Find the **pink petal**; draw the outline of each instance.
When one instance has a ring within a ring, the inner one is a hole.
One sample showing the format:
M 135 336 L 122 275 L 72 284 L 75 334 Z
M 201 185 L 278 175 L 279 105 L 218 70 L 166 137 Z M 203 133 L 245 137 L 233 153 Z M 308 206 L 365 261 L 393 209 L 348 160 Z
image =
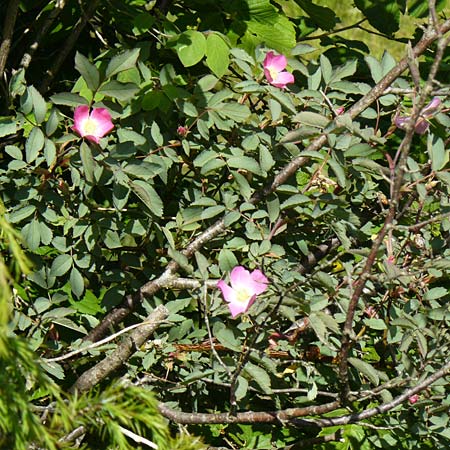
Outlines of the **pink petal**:
M 77 134 L 83 137 L 84 133 L 83 131 L 85 122 L 89 119 L 89 107 L 86 105 L 81 105 L 77 107 L 76 106 L 74 113 L 74 124 L 72 128 Z
M 91 135 L 84 135 L 83 137 L 92 142 L 94 142 L 98 144 L 100 141 L 100 137 Z
M 276 87 L 282 88 L 286 88 L 286 85 L 294 83 L 294 76 L 290 72 L 284 71 L 283 72 L 279 72 L 275 80 L 274 80 L 270 83 Z
M 256 298 L 256 295 L 254 295 L 246 302 L 238 302 L 240 301 L 234 302 L 230 302 L 229 305 L 228 305 L 233 318 L 237 316 L 238 314 L 246 312 L 254 302 Z
M 242 288 L 247 289 L 252 282 L 251 275 L 250 277 L 250 272 L 241 266 L 237 266 L 233 268 L 230 274 L 230 278 L 231 286 L 238 291 Z
M 422 109 L 421 114 L 421 115 L 429 117 L 437 112 L 441 104 L 441 100 L 437 97 L 434 97 L 431 102 Z
M 89 106 L 85 105 L 80 105 L 75 108 L 74 115 L 74 122 L 76 123 L 80 121 L 87 120 L 89 117 Z
M 405 117 L 397 116 L 394 120 L 395 126 L 401 129 L 405 129 L 407 124 L 410 122 L 410 117 Z
M 233 302 L 233 303 L 237 301 L 237 298 L 236 291 L 225 283 L 222 279 L 217 283 L 217 287 L 222 291 L 223 298 L 224 296 L 225 301 L 229 302 Z
M 267 80 L 271 85 L 273 83 L 273 79 L 269 70 L 270 69 L 264 68 L 264 73 Z
M 252 284 L 251 283 L 251 288 L 252 292 L 256 295 L 263 293 L 267 288 L 267 283 L 268 285 L 269 281 L 259 269 L 255 269 L 251 274 Z
M 285 56 L 281 54 L 282 55 L 276 55 L 271 51 L 272 52 L 268 52 L 263 63 L 263 67 L 265 68 L 269 68 L 273 70 L 280 71 L 284 70 L 287 65 L 287 60 Z
M 419 118 L 415 126 L 415 127 L 414 131 L 418 134 L 422 135 L 423 134 L 427 131 L 429 127 L 429 123 L 425 119 L 421 118 Z
M 105 108 L 94 108 L 91 113 L 90 118 L 96 122 L 97 128 L 96 132 L 96 136 L 101 137 L 105 136 L 108 133 L 114 128 L 109 111 Z

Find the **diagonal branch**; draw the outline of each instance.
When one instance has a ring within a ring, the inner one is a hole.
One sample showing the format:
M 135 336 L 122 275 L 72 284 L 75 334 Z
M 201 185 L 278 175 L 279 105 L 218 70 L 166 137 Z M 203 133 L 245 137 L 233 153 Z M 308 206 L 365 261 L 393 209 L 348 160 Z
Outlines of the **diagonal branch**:
M 146 324 L 136 329 L 128 336 L 122 342 L 113 352 L 91 368 L 83 373 L 76 381 L 69 392 L 84 392 L 89 390 L 113 372 L 121 367 L 130 357 L 133 353 L 139 349 L 150 336 L 168 316 L 169 312 L 165 306 L 160 305 L 145 319 Z

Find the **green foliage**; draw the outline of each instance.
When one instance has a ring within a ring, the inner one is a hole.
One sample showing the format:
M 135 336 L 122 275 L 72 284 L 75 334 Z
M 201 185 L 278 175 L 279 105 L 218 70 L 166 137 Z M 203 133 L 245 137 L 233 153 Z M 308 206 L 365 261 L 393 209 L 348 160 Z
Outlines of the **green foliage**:
M 414 134 L 409 152 L 405 152 L 405 131 L 395 128 L 395 117 L 412 115 L 436 51 L 427 52 L 412 75 L 403 71 L 377 99 L 356 115 L 352 108 L 399 63 L 387 50 L 380 59 L 372 55 L 369 44 L 342 39 L 337 11 L 312 0 L 181 1 L 177 2 L 114 1 L 85 4 L 89 25 L 77 35 L 76 24 L 81 14 L 78 2 L 68 1 L 62 12 L 56 3 L 45 6 L 22 1 L 14 33 L 15 51 L 9 54 L 0 117 L 0 330 L 0 447 L 21 449 L 36 445 L 51 449 L 78 444 L 83 448 L 145 448 L 149 440 L 163 450 L 205 448 L 190 432 L 201 436 L 208 445 L 255 449 L 288 448 L 296 443 L 322 449 L 421 448 L 447 449 L 449 388 L 445 376 L 422 389 L 415 404 L 403 398 L 402 405 L 351 423 L 334 424 L 341 417 L 387 404 L 446 365 L 449 345 L 450 193 L 448 134 L 450 126 L 448 85 L 444 82 L 427 85 L 442 102 L 425 135 Z M 86 337 L 108 316 L 108 334 L 132 324 L 139 331 L 154 308 L 164 303 L 170 314 L 147 341 L 122 358 L 120 371 L 104 374 L 89 393 L 74 393 L 71 388 L 78 377 L 126 344 L 130 331 L 95 345 Z M 215 284 L 237 265 L 262 269 L 271 282 L 246 313 L 233 319 Z M 355 6 L 373 27 L 390 37 L 399 29 L 402 16 L 424 17 L 423 3 L 357 1 Z M 78 105 L 109 109 L 115 128 L 97 144 L 76 135 L 72 113 Z M 260 423 L 230 419 L 249 411 L 290 414 L 297 408 L 326 405 L 340 397 L 348 381 L 349 390 L 341 405 L 324 413 L 306 413 L 305 422 Z M 268 50 L 284 54 L 296 81 L 286 89 L 275 88 L 264 78 L 263 61 Z M 221 423 L 200 422 L 176 434 L 159 411 L 160 402 L 177 412 L 226 414 Z M 21 30 L 29 29 L 36 15 L 41 30 L 36 54 L 20 36 Z M 61 44 L 70 53 L 62 66 L 55 65 Z M 342 376 L 342 351 L 346 339 L 351 339 L 345 358 L 348 366 Z M 442 2 L 438 4 L 439 19 L 447 13 Z M 363 285 L 354 307 L 350 300 Z M 20 61 L 30 51 L 30 65 Z

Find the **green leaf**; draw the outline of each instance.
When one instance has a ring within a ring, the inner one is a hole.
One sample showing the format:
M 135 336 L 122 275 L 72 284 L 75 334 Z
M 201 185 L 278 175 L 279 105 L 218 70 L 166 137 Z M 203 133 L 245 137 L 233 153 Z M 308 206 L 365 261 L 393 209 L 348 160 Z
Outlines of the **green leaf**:
M 236 103 L 224 103 L 219 106 L 214 109 L 220 114 L 220 115 L 233 120 L 237 122 L 242 122 L 250 116 L 250 110 L 247 105 Z
M 272 393 L 270 376 L 268 374 L 264 369 L 252 363 L 249 362 L 244 366 L 243 373 L 247 375 L 260 386 L 264 393 L 268 394 Z
M 33 86 L 28 86 L 27 90 L 32 100 L 33 108 L 34 113 L 37 124 L 41 123 L 45 120 L 47 109 L 46 103 L 44 99 L 37 89 Z
M 242 348 L 240 341 L 235 337 L 233 332 L 231 328 L 221 327 L 223 328 L 218 328 L 214 330 L 214 334 L 218 341 L 227 348 L 237 352 L 241 352 Z
M 22 230 L 22 234 L 29 248 L 33 251 L 37 249 L 40 243 L 40 228 L 39 223 L 37 219 L 33 219 L 31 222 L 24 226 Z
M 50 276 L 54 277 L 58 277 L 63 275 L 69 271 L 69 270 L 72 266 L 72 261 L 73 263 L 72 257 L 68 254 L 64 254 L 57 256 L 53 261 L 52 266 L 51 264 Z
M 444 297 L 445 296 L 449 293 L 447 289 L 443 287 L 434 287 L 436 288 L 432 288 L 426 292 L 424 296 L 424 300 L 428 301 L 433 300 Z
M 250 19 L 245 21 L 246 31 L 242 38 L 243 45 L 250 51 L 258 44 L 264 43 L 266 47 L 274 49 L 281 53 L 287 53 L 296 45 L 296 34 L 294 24 L 283 14 L 278 12 L 276 8 L 270 3 L 270 0 L 245 0 L 248 7 L 248 16 Z
M 150 211 L 158 217 L 161 217 L 163 213 L 163 204 L 159 196 L 152 186 L 148 183 L 140 180 L 130 181 L 130 187 L 141 200 L 147 207 Z
M 84 297 L 80 300 L 76 301 L 71 301 L 71 306 L 79 312 L 83 314 L 88 314 L 93 315 L 100 312 L 105 312 L 101 306 L 101 300 L 96 297 L 90 290 L 86 290 Z
M 237 401 L 238 401 L 245 397 L 247 393 L 248 389 L 248 382 L 244 377 L 240 376 L 238 376 L 236 383 L 235 397 Z
M 113 190 L 113 202 L 116 209 L 120 211 L 124 208 L 127 203 L 130 191 L 129 187 L 123 185 L 119 183 L 114 183 Z
M 323 80 L 324 80 L 325 84 L 329 85 L 332 75 L 332 66 L 329 60 L 324 54 L 320 55 L 320 63 Z
M 51 96 L 50 98 L 53 103 L 57 105 L 62 105 L 66 106 L 75 107 L 81 105 L 87 105 L 88 101 L 83 97 L 77 94 L 73 93 L 63 92 L 65 93 L 58 93 Z
M 225 74 L 228 68 L 230 60 L 229 55 L 229 47 L 221 36 L 216 33 L 212 33 L 207 36 L 206 42 L 206 64 L 217 77 L 220 78 Z
M 136 63 L 139 56 L 140 50 L 139 48 L 133 48 L 135 49 L 125 51 L 113 57 L 110 62 L 109 62 L 105 72 L 106 78 L 110 78 L 114 75 L 120 72 L 127 70 L 136 66 Z
M 72 269 L 70 275 L 70 283 L 72 292 L 73 292 L 76 297 L 80 297 L 82 294 L 84 290 L 84 281 L 82 276 L 78 269 L 76 267 L 72 267 Z
M 65 376 L 64 371 L 61 365 L 55 362 L 45 362 L 47 361 L 40 359 L 40 364 L 44 370 L 52 376 L 58 379 L 63 380 Z
M 260 145 L 259 150 L 259 163 L 263 171 L 267 172 L 268 171 L 275 165 L 275 161 L 270 151 L 266 146 L 262 145 Z
M 7 117 L 0 117 L 0 137 L 7 136 L 10 134 L 12 134 L 16 133 L 17 129 L 17 122 L 14 120 Z
M 151 126 L 151 135 L 153 140 L 158 147 L 162 146 L 164 142 L 164 139 L 160 131 L 160 128 L 158 124 L 154 121 Z
M 219 253 L 218 261 L 219 263 L 219 267 L 222 272 L 230 272 L 234 267 L 238 265 L 238 261 L 236 257 L 232 251 L 228 249 L 221 249 Z
M 304 111 L 299 113 L 294 116 L 293 121 L 298 122 L 305 125 L 314 126 L 318 128 L 324 128 L 330 123 L 330 119 L 320 114 L 308 111 Z
M 321 28 L 325 30 L 330 30 L 336 25 L 337 21 L 336 15 L 334 11 L 328 7 L 320 6 L 310 0 L 297 0 L 300 6 L 317 25 Z
M 279 102 L 274 100 L 275 99 L 269 99 L 268 104 L 271 115 L 272 121 L 276 121 L 280 118 L 282 110 Z
M 52 140 L 45 138 L 44 152 L 44 156 L 46 160 L 47 165 L 50 169 L 53 165 L 56 161 L 56 147 Z
M 356 358 L 351 357 L 348 358 L 348 362 L 366 377 L 368 378 L 370 382 L 374 385 L 379 385 L 379 376 L 375 368 L 371 365 L 366 362 Z
M 52 108 L 48 119 L 45 125 L 46 134 L 47 136 L 51 136 L 56 130 L 57 129 L 60 122 L 60 114 L 57 108 Z
M 83 141 L 80 146 L 80 155 L 86 180 L 91 184 L 94 180 L 94 172 L 96 164 L 94 159 L 90 148 L 88 144 Z
M 348 61 L 343 65 L 336 68 L 333 72 L 330 80 L 330 84 L 340 81 L 344 78 L 351 76 L 356 72 L 357 66 L 357 61 L 358 60 L 355 59 Z
M 335 159 L 331 158 L 328 160 L 328 164 L 335 174 L 337 178 L 338 183 L 341 187 L 345 187 L 346 185 L 346 175 L 344 169 L 341 164 L 336 161 Z
M 228 165 L 232 168 L 243 169 L 253 173 L 259 175 L 261 174 L 261 170 L 259 165 L 257 161 L 247 156 L 233 156 L 228 159 Z
M 98 89 L 100 82 L 100 75 L 98 70 L 85 56 L 78 52 L 76 52 L 75 59 L 75 68 L 81 75 L 85 81 L 88 87 L 91 91 L 95 91 Z
M 428 151 L 430 156 L 431 162 L 431 166 L 433 171 L 438 171 L 444 168 L 447 164 L 449 160 L 449 151 L 445 149 L 445 145 L 443 140 L 439 137 L 430 134 L 427 141 L 428 147 Z
M 362 12 L 372 26 L 382 33 L 385 34 L 391 35 L 399 30 L 400 18 L 400 9 L 396 1 L 384 1 L 380 2 L 379 0 L 355 0 L 354 3 L 357 8 Z
M 107 248 L 112 249 L 114 249 L 122 247 L 122 243 L 119 235 L 117 231 L 111 230 L 107 230 L 104 237 L 104 242 Z
M 120 101 L 126 101 L 132 99 L 136 95 L 139 90 L 139 88 L 136 84 L 132 83 L 122 83 L 116 80 L 112 80 L 101 87 L 99 93 L 116 99 Z
M 8 221 L 11 223 L 18 223 L 20 222 L 31 215 L 36 211 L 36 206 L 34 205 L 28 205 L 24 207 L 19 209 L 12 212 L 8 215 Z
M 280 206 L 282 210 L 287 209 L 293 208 L 297 206 L 303 204 L 308 203 L 310 202 L 310 198 L 302 194 L 293 194 L 295 195 L 290 195 Z
M 382 67 L 379 61 L 373 57 L 369 55 L 368 55 L 364 58 L 369 68 L 372 78 L 373 79 L 375 83 L 377 83 L 381 80 L 383 76 L 383 72 Z
M 22 151 L 16 146 L 11 145 L 7 145 L 6 147 L 5 145 L 5 152 L 13 158 L 18 160 L 22 160 L 23 158 Z
M 176 48 L 178 56 L 180 60 L 185 67 L 189 67 L 194 65 L 198 63 L 205 55 L 206 51 L 206 41 L 205 36 L 201 32 L 193 30 L 187 30 L 180 34 L 177 41 Z
M 29 135 L 25 144 L 26 156 L 26 162 L 29 163 L 33 162 L 38 156 L 44 145 L 45 139 L 44 134 L 40 128 L 34 127 L 31 131 Z

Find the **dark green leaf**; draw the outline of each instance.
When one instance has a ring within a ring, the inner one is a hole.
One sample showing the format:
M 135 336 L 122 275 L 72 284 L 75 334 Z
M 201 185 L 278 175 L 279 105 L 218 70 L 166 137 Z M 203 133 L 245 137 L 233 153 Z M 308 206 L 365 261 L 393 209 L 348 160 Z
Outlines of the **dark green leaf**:
M 75 67 L 81 75 L 85 81 L 88 87 L 91 91 L 95 91 L 98 89 L 100 82 L 100 77 L 98 69 L 88 60 L 85 56 L 78 52 L 76 52 L 75 59 Z
M 124 101 L 132 99 L 136 94 L 139 90 L 139 88 L 136 84 L 132 83 L 122 83 L 116 80 L 112 80 L 104 85 L 100 88 L 99 93 L 116 99 L 120 101 Z
M 29 164 L 34 161 L 35 161 L 43 147 L 44 147 L 45 138 L 44 134 L 40 128 L 34 127 L 31 132 L 27 139 L 25 146 L 26 154 L 26 160 Z
M 163 213 L 163 204 L 159 196 L 153 187 L 147 182 L 146 182 L 140 180 L 130 181 L 130 187 L 147 207 L 150 211 L 158 217 L 161 217 Z
M 54 259 L 54 260 L 51 266 L 50 275 L 54 277 L 58 277 L 63 275 L 69 271 L 72 266 L 73 261 L 71 256 L 68 254 L 63 254 L 58 256 Z
M 127 70 L 135 66 L 140 52 L 140 48 L 133 48 L 135 49 L 125 51 L 113 57 L 108 64 L 105 75 L 106 75 L 106 78 L 110 78 L 119 72 Z

